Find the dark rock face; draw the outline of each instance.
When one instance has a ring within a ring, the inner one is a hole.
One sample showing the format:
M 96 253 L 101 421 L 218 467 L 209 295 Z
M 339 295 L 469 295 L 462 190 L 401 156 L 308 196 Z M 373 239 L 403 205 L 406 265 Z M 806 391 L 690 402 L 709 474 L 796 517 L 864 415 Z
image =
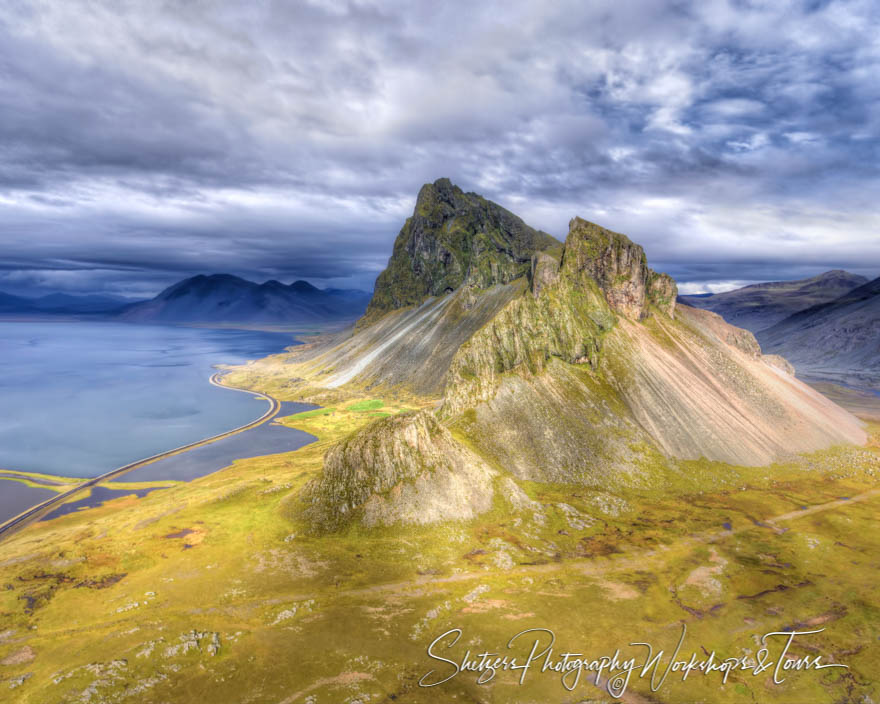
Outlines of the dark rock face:
M 519 218 L 500 206 L 474 193 L 466 193 L 445 178 L 422 187 L 413 213 L 399 233 L 388 265 L 377 280 L 374 294 L 361 325 L 372 321 L 388 311 L 420 303 L 429 297 L 449 293 L 466 284 L 481 288 L 507 283 L 528 273 L 533 253 L 559 244 L 554 238 L 527 225 Z
M 563 273 L 575 279 L 585 274 L 592 278 L 603 291 L 608 303 L 615 312 L 633 320 L 638 320 L 647 316 L 650 302 L 669 315 L 673 315 L 677 289 L 674 281 L 667 274 L 659 274 L 648 268 L 646 258 L 642 247 L 632 242 L 625 236 L 576 217 L 570 223 L 570 231 L 566 241 L 562 265 Z

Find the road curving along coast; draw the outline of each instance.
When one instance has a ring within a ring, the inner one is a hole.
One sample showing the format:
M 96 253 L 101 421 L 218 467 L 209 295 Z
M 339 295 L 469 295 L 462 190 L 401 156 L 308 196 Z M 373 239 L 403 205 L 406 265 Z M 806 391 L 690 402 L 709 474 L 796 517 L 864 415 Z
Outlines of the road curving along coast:
M 131 471 L 165 458 L 185 452 L 242 432 L 263 424 L 275 417 L 281 408 L 281 403 L 276 399 L 266 394 L 230 386 L 221 382 L 222 375 L 218 371 L 208 379 L 211 384 L 220 388 L 250 394 L 269 403 L 269 407 L 265 413 L 255 420 L 231 430 L 132 462 L 78 484 L 74 487 L 26 510 L 14 517 L 0 524 L 0 540 L 40 518 L 58 506 L 85 490 L 121 476 Z

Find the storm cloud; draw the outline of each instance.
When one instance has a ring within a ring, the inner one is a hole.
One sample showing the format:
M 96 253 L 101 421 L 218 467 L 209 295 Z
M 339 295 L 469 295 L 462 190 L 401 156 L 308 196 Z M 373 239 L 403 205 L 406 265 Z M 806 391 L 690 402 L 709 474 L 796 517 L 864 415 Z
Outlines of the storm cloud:
M 0 290 L 25 293 L 56 290 L 150 295 L 186 275 L 223 271 L 259 280 L 305 278 L 319 284 L 371 287 L 422 183 L 445 176 L 504 205 L 532 224 L 562 239 L 575 213 L 643 243 L 653 266 L 673 274 L 691 292 L 759 280 L 797 278 L 837 267 L 874 277 L 880 273 L 880 190 L 880 10 L 874 1 L 790 2 L 747 0 L 570 2 L 438 3 L 376 2 L 140 2 L 50 0 L 40 3 L 6 2 L 0 27 Z

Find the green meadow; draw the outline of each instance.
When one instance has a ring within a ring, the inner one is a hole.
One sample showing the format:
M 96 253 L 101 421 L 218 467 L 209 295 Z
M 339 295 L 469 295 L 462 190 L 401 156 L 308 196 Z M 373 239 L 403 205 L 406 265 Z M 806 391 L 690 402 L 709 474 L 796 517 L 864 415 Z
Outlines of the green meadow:
M 483 652 L 526 655 L 530 647 L 505 648 L 511 636 L 533 627 L 553 630 L 557 653 L 640 654 L 629 642 L 648 642 L 669 656 L 686 626 L 682 656 L 755 657 L 762 634 L 787 629 L 824 631 L 797 639 L 788 652 L 791 659 L 817 656 L 849 667 L 790 672 L 781 685 L 772 682 L 772 671 L 711 674 L 670 675 L 655 693 L 636 671 L 628 685 L 626 702 L 866 702 L 880 698 L 875 676 L 880 618 L 875 588 L 880 537 L 873 528 L 880 495 L 875 492 L 880 464 L 880 426 L 871 425 L 872 443 L 866 448 L 837 448 L 769 467 L 743 468 L 704 462 L 682 462 L 670 467 L 655 489 L 607 492 L 599 488 L 517 482 L 530 501 L 512 506 L 499 490 L 493 510 L 472 521 L 367 530 L 354 524 L 340 533 L 319 534 L 301 519 L 300 489 L 321 471 L 323 454 L 330 445 L 376 418 L 417 408 L 413 399 L 339 398 L 332 406 L 282 419 L 285 424 L 314 434 L 319 440 L 294 452 L 240 461 L 222 471 L 137 498 L 129 495 L 95 508 L 30 526 L 5 540 L 0 548 L 0 686 L 3 700 L 39 704 L 58 702 L 345 702 L 552 702 L 612 701 L 585 672 L 571 692 L 556 673 L 501 671 L 481 685 L 475 672 L 463 672 L 432 688 L 419 687 L 419 679 L 433 670 L 440 679 L 454 672 L 451 664 L 428 657 L 428 644 L 451 629 L 462 629 L 458 644 L 435 651 L 452 660 Z

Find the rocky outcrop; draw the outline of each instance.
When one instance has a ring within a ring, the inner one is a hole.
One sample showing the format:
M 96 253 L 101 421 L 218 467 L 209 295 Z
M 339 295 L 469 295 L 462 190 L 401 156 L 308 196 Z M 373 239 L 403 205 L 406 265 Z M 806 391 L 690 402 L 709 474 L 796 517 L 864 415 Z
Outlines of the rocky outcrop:
M 555 239 L 528 226 L 519 218 L 500 206 L 474 193 L 466 193 L 445 178 L 422 187 L 412 216 L 406 221 L 397 238 L 387 267 L 377 279 L 374 294 L 359 327 L 367 325 L 391 310 L 419 304 L 429 297 L 449 293 L 466 284 L 481 288 L 508 283 L 528 273 L 533 253 L 559 244 Z
M 763 361 L 771 366 L 776 368 L 788 375 L 793 376 L 795 375 L 795 369 L 791 363 L 785 358 L 779 355 L 773 354 L 762 355 Z
M 570 222 L 570 228 L 563 255 L 562 272 L 576 280 L 586 274 L 599 285 L 613 311 L 632 320 L 640 320 L 649 314 L 649 304 L 655 304 L 668 315 L 673 315 L 677 290 L 674 281 L 667 275 L 654 272 L 648 268 L 643 248 L 624 236 L 577 217 Z
M 558 358 L 572 364 L 587 364 L 595 370 L 599 362 L 603 336 L 614 326 L 617 314 L 636 320 L 646 318 L 652 305 L 670 317 L 674 311 L 676 287 L 670 276 L 657 273 L 648 268 L 643 250 L 624 236 L 578 218 L 573 218 L 560 262 L 548 253 L 538 253 L 533 258 L 530 272 L 531 296 L 517 298 L 461 346 L 450 367 L 442 411 L 443 415 L 454 415 L 477 402 L 488 400 L 493 394 L 503 373 L 519 367 L 538 374 L 550 358 Z
M 385 418 L 373 423 L 332 448 L 325 457 L 323 475 L 306 487 L 307 514 L 314 525 L 326 529 L 337 529 L 354 520 L 359 520 L 366 526 L 431 523 L 447 520 L 469 519 L 489 509 L 492 503 L 494 471 L 474 453 L 458 442 L 430 411 L 421 411 Z
M 654 272 L 653 270 L 649 270 L 649 275 L 647 285 L 647 299 L 649 303 L 655 306 L 665 314 L 674 317 L 675 306 L 677 295 L 677 286 L 673 278 L 667 274 Z
M 533 255 L 529 274 L 530 288 L 534 296 L 538 297 L 543 289 L 555 283 L 559 277 L 559 269 L 560 263 L 558 259 L 545 252 L 540 252 Z

